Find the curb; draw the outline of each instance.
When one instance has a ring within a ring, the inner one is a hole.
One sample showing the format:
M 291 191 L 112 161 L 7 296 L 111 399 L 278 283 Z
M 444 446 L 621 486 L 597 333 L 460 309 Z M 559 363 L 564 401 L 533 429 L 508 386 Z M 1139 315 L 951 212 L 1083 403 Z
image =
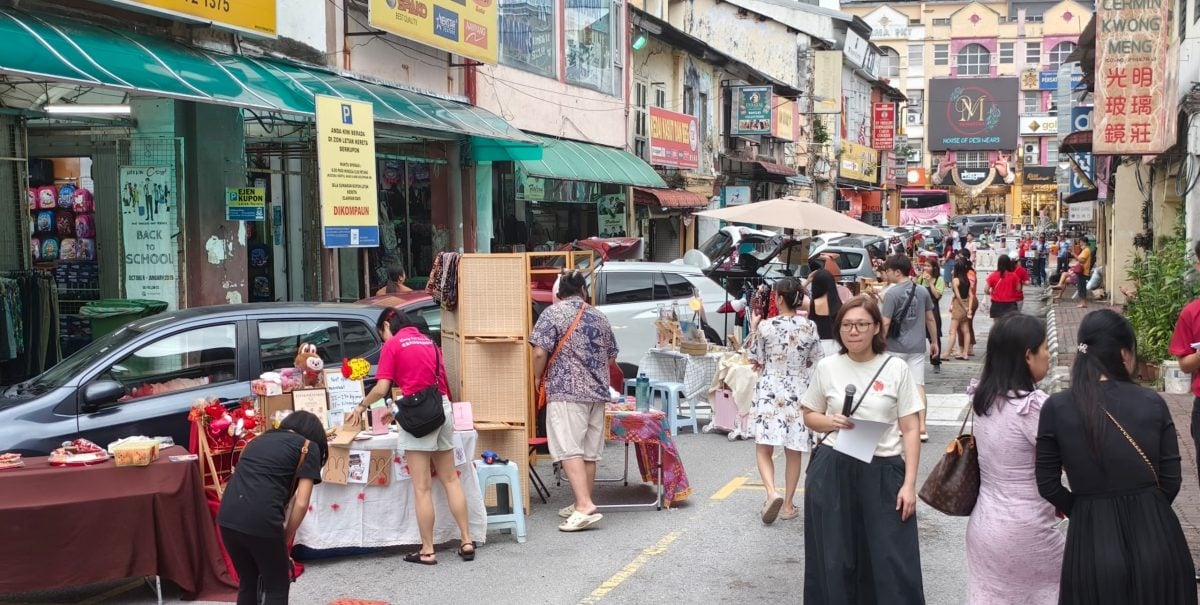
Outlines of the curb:
M 1044 391 L 1051 394 L 1061 391 L 1068 387 L 1070 378 L 1070 367 L 1058 363 L 1060 355 L 1057 315 L 1054 305 L 1049 304 L 1046 314 L 1046 319 L 1048 346 L 1049 351 L 1056 364 L 1041 384 Z

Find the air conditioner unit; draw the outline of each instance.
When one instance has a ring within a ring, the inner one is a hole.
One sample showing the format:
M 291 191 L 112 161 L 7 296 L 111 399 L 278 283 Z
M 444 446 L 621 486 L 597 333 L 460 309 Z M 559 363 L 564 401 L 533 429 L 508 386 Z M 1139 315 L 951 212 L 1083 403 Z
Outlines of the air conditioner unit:
M 1023 153 L 1027 155 L 1032 155 L 1036 156 L 1039 152 L 1039 146 L 1037 143 L 1027 142 L 1023 144 Z
M 1037 165 L 1038 163 L 1038 154 L 1024 154 L 1024 165 L 1028 166 Z
M 921 118 L 920 114 L 916 113 L 906 113 L 906 124 L 912 126 L 921 124 Z

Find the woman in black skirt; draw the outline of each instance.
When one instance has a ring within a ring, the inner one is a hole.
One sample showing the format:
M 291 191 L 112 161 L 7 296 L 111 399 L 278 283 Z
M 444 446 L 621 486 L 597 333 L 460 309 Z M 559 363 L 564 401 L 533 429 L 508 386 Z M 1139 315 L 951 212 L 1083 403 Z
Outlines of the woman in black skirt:
M 1133 383 L 1130 375 L 1135 359 L 1136 340 L 1131 324 L 1122 316 L 1106 308 L 1086 315 L 1078 331 L 1078 351 L 1072 369 L 1071 388 L 1047 399 L 1040 417 L 1036 449 L 1036 477 L 1040 494 L 1070 518 L 1061 577 L 1060 604 L 1197 604 L 1193 562 L 1183 531 L 1171 505 L 1181 486 L 1181 464 L 1176 430 L 1165 401 L 1156 393 Z M 1070 490 L 1061 483 L 1062 469 L 1066 470 Z
M 859 295 L 842 306 L 833 324 L 841 354 L 821 361 L 802 400 L 807 427 L 826 436 L 813 451 L 806 477 L 804 504 L 805 573 L 804 603 L 837 604 L 885 603 L 903 605 L 924 603 L 917 525 L 915 516 L 920 430 L 918 413 L 924 408 L 906 363 L 887 355 L 880 310 L 871 298 Z M 854 420 L 868 420 L 889 424 L 868 464 L 833 449 L 840 432 L 854 430 Z M 844 409 L 848 386 L 854 387 L 850 410 Z

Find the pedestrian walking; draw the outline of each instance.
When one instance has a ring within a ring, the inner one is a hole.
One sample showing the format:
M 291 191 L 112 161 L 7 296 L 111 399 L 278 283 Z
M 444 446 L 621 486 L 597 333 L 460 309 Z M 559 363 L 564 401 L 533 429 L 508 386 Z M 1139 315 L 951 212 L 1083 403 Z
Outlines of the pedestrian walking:
M 1044 404 L 1038 429 L 1036 474 L 1040 494 L 1070 518 L 1060 586 L 1060 604 L 1092 605 L 1145 603 L 1166 604 L 1196 604 L 1197 594 L 1192 557 L 1177 516 L 1171 506 L 1181 487 L 1181 464 L 1177 434 L 1168 406 L 1159 394 L 1134 383 L 1130 375 L 1136 359 L 1136 337 L 1129 321 L 1113 310 L 1105 309 L 1086 314 L 1078 330 L 1078 350 L 1072 368 L 1070 389 L 1051 396 Z M 1061 483 L 1064 468 L 1070 488 Z
M 1027 314 L 1010 313 L 997 320 L 990 334 L 979 383 L 972 396 L 973 432 L 978 454 L 981 480 L 979 495 L 967 526 L 968 603 L 982 605 L 1054 605 L 1058 600 L 1065 536 L 1058 530 L 1055 509 L 1039 495 L 1035 473 L 1035 446 L 1040 412 L 1048 395 L 1035 387 L 1049 372 L 1050 359 L 1044 322 Z
M 950 286 L 952 297 L 950 309 L 951 317 L 949 340 L 947 344 L 948 355 L 956 359 L 965 360 L 970 340 L 970 322 L 971 286 L 968 274 L 968 267 L 966 263 L 960 263 L 955 266 L 954 274 Z
M 804 602 L 829 604 L 885 603 L 903 605 L 925 603 L 916 518 L 916 485 L 920 451 L 918 414 L 923 406 L 907 364 L 887 354 L 882 312 L 870 297 L 858 296 L 844 304 L 835 320 L 841 355 L 824 359 L 817 367 L 811 385 L 802 398 L 805 422 L 811 430 L 827 434 L 814 450 L 806 475 L 804 499 L 804 541 L 805 547 Z M 833 449 L 841 430 L 853 430 L 855 419 L 888 423 L 869 464 Z
M 838 286 L 833 275 L 823 270 L 816 270 L 809 275 L 811 295 L 808 300 L 807 317 L 815 323 L 819 335 L 824 356 L 831 356 L 837 354 L 837 347 L 834 337 L 833 320 L 841 306 L 843 299 L 841 290 Z
M 568 477 L 575 503 L 558 511 L 566 519 L 558 527 L 563 532 L 580 531 L 593 526 L 603 518 L 591 497 L 597 468 L 604 446 L 604 413 L 610 390 L 609 365 L 618 355 L 616 340 L 606 315 L 583 301 L 587 278 L 581 271 L 571 271 L 560 278 L 557 294 L 560 301 L 543 311 L 529 340 L 534 349 L 534 374 L 545 389 L 547 400 L 547 438 L 552 459 L 561 464 Z
M 1069 238 L 1060 237 L 1057 254 L 1057 273 L 1062 274 L 1067 271 L 1072 252 L 1072 246 Z
M 289 553 L 297 530 L 307 513 L 313 487 L 321 482 L 321 471 L 328 458 L 328 448 L 325 431 L 320 420 L 308 411 L 290 413 L 281 422 L 279 428 L 265 432 L 248 443 L 238 460 L 236 472 L 231 475 L 218 511 L 217 520 L 223 543 L 239 579 L 237 605 L 285 605 L 289 599 L 292 565 Z
M 1178 359 L 1181 371 L 1191 374 L 1192 378 L 1191 386 L 1194 399 L 1191 417 L 1190 433 L 1198 453 L 1200 453 L 1200 297 L 1185 306 L 1177 319 L 1173 335 L 1169 345 L 1169 353 Z M 1200 239 L 1194 245 L 1195 260 L 1193 265 L 1200 271 Z
M 1090 238 L 1083 238 L 1080 248 L 1078 253 L 1073 254 L 1073 258 L 1078 262 L 1081 267 L 1081 271 L 1076 282 L 1077 290 L 1077 296 L 1079 300 L 1078 308 L 1086 308 L 1088 304 L 1088 282 L 1091 276 L 1094 257 L 1094 252 L 1091 247 L 1091 242 Z
M 1034 284 L 1041 288 L 1047 286 L 1047 259 L 1049 248 L 1046 240 L 1046 236 L 1043 234 L 1039 236 L 1033 248 L 1035 253 L 1033 279 Z
M 761 511 L 762 523 L 772 524 L 777 517 L 788 521 L 800 515 L 794 500 L 802 469 L 802 455 L 811 450 L 810 433 L 804 423 L 800 398 L 809 387 L 814 367 L 824 356 L 817 324 L 797 313 L 805 296 L 799 280 L 788 277 L 777 283 L 774 290 L 775 302 L 780 314 L 765 320 L 758 313 L 752 317 L 751 340 L 747 347 L 750 360 L 760 375 L 755 391 L 753 406 L 753 431 L 756 443 L 757 464 L 766 492 L 766 498 Z M 776 491 L 773 458 L 776 447 L 783 447 L 785 456 L 785 495 L 781 498 Z M 832 281 L 832 277 L 826 274 L 817 278 Z M 831 290 L 836 297 L 836 286 Z
M 936 258 L 929 257 L 924 268 L 918 276 L 917 281 L 918 285 L 925 287 L 933 301 L 937 340 L 930 341 L 940 343 L 943 334 L 940 304 L 947 283 L 942 278 L 940 269 Z M 933 353 L 933 347 L 931 346 L 930 364 L 936 369 L 940 369 L 941 363 L 940 346 L 937 354 Z
M 924 412 L 926 401 L 925 386 L 925 368 L 927 356 L 937 357 L 940 353 L 935 320 L 935 307 L 929 293 L 911 280 L 909 276 L 912 270 L 911 262 L 907 257 L 894 255 L 885 262 L 884 275 L 892 285 L 885 293 L 882 306 L 883 320 L 882 327 L 887 337 L 887 351 L 907 363 L 922 404 L 919 417 L 920 441 L 928 441 Z
M 446 492 L 446 500 L 460 533 L 460 546 L 456 553 L 466 562 L 474 559 L 476 545 L 471 536 L 465 495 L 454 463 L 453 422 L 449 385 L 440 348 L 417 328 L 408 314 L 389 309 L 381 316 L 378 328 L 384 342 L 376 374 L 377 384 L 347 416 L 345 422 L 353 426 L 360 423 L 364 412 L 374 403 L 390 395 L 395 388 L 405 397 L 441 397 L 444 419 L 440 427 L 423 436 L 414 435 L 401 427 L 398 448 L 404 450 L 414 491 L 414 505 L 421 542 L 421 549 L 403 557 L 406 562 L 427 565 L 438 564 L 433 542 L 435 511 L 432 492 L 434 471 Z
M 959 262 L 965 265 L 966 269 L 968 282 L 970 286 L 970 295 L 967 326 L 969 337 L 966 350 L 963 354 L 968 358 L 973 357 L 973 349 L 977 342 L 977 339 L 974 327 L 974 318 L 980 305 L 978 295 L 978 278 L 974 263 L 971 259 L 960 257 Z
M 1012 259 L 1006 255 L 1001 255 L 997 260 L 997 271 L 988 276 L 985 293 L 991 296 L 990 318 L 996 319 L 1010 313 L 1018 312 L 1023 298 L 1022 285 L 1022 272 L 1018 272 L 1019 267 L 1015 267 Z

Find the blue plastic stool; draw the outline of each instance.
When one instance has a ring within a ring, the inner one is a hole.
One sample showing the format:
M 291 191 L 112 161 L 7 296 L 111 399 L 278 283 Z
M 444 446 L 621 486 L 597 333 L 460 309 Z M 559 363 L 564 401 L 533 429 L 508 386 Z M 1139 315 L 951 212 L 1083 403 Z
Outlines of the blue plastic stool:
M 685 420 L 684 426 L 690 426 L 694 434 L 699 432 L 696 410 L 695 405 L 689 402 L 689 415 L 685 416 L 681 415 L 680 409 L 681 399 L 685 399 L 684 384 L 675 382 L 656 382 L 651 385 L 651 400 L 653 401 L 661 399 L 668 420 L 670 431 L 673 437 L 678 435 L 679 420 Z
M 495 483 L 506 485 L 511 496 L 511 505 L 507 509 L 512 512 L 497 514 L 487 514 L 487 530 L 498 529 L 508 530 L 511 534 L 515 529 L 517 543 L 524 543 L 526 539 L 526 528 L 524 512 L 524 501 L 519 467 L 511 461 L 505 464 L 487 464 L 480 460 L 474 462 L 481 493 L 486 494 L 488 484 Z M 504 508 L 505 502 L 498 502 L 499 507 Z M 502 490 L 497 489 L 498 500 Z

